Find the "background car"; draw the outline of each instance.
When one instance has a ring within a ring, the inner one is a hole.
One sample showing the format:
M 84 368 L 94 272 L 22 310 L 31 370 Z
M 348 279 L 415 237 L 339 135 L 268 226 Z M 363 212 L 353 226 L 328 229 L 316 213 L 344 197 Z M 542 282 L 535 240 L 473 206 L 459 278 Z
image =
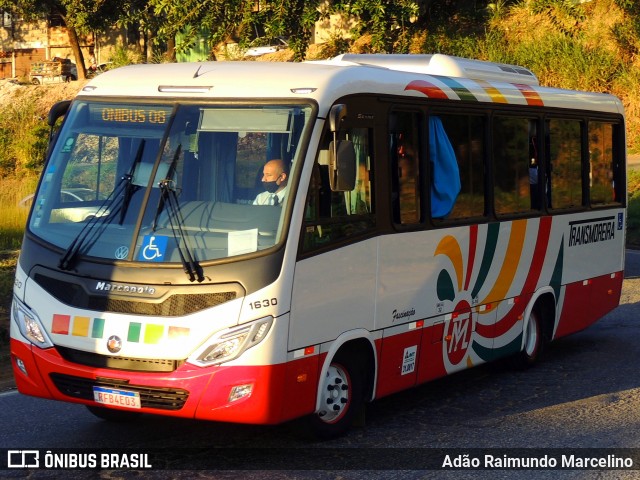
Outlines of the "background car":
M 266 37 L 259 37 L 251 42 L 250 46 L 244 54 L 245 57 L 255 57 L 270 53 L 273 53 L 288 48 L 288 41 L 282 37 L 278 37 L 274 39 L 269 39 Z

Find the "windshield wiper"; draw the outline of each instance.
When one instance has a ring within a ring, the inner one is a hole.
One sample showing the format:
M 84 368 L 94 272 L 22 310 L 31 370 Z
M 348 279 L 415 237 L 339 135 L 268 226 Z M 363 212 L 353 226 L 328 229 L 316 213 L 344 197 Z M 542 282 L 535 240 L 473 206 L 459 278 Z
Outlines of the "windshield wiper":
M 164 207 L 168 205 L 168 218 L 171 229 L 182 264 L 184 272 L 187 274 L 191 282 L 196 281 L 201 282 L 205 279 L 202 270 L 190 250 L 188 237 L 183 228 L 184 220 L 180 207 L 179 202 L 172 178 L 174 174 L 176 163 L 181 151 L 181 145 L 179 145 L 167 173 L 167 178 L 159 181 L 160 196 L 152 227 L 153 232 L 157 229 L 157 220 Z
M 59 262 L 58 267 L 63 270 L 71 270 L 75 260 L 82 249 L 88 250 L 98 239 L 102 233 L 119 213 L 121 224 L 132 194 L 132 182 L 134 173 L 136 166 L 140 163 L 146 140 L 142 140 L 139 146 L 133 163 L 129 172 L 122 177 L 114 189 L 100 206 L 93 217 L 88 221 L 85 224 L 66 250 Z
M 133 164 L 129 172 L 125 176 L 126 181 L 124 191 L 120 216 L 119 224 L 122 225 L 132 197 L 134 192 L 139 188 L 138 186 L 133 184 L 133 179 L 136 167 L 141 163 L 143 153 L 146 142 L 146 139 L 141 139 Z

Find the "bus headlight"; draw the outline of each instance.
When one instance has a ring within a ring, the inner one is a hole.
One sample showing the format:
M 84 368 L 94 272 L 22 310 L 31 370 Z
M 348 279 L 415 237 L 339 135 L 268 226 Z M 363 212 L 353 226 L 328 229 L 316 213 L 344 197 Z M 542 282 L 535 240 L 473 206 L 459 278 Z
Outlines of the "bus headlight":
M 11 311 L 13 320 L 18 327 L 22 335 L 35 345 L 41 348 L 46 348 L 53 347 L 53 344 L 46 334 L 43 326 L 37 315 L 30 309 L 16 298 L 14 296 L 12 303 Z
M 234 359 L 238 357 L 248 349 L 260 343 L 267 335 L 273 322 L 273 317 L 265 317 L 247 325 L 222 332 L 211 338 L 209 344 L 197 358 L 197 363 L 206 366 L 224 363 Z

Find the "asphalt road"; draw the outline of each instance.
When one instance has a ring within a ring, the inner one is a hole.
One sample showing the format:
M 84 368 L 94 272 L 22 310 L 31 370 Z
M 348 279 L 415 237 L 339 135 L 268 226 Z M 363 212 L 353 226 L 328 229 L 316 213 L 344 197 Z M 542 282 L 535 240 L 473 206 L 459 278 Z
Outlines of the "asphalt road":
M 84 452 L 83 448 L 96 448 L 90 452 L 151 452 L 153 465 L 168 470 L 134 471 L 125 468 L 97 471 L 68 470 L 56 471 L 0 470 L 0 478 L 94 478 L 113 479 L 143 478 L 174 479 L 188 478 L 323 479 L 425 479 L 429 478 L 588 479 L 640 479 L 640 322 L 640 252 L 628 250 L 626 276 L 621 305 L 595 325 L 582 332 L 552 343 L 536 367 L 517 372 L 503 365 L 485 365 L 377 401 L 367 407 L 365 426 L 355 427 L 345 438 L 323 443 L 307 438 L 302 422 L 269 427 L 209 423 L 148 416 L 133 424 L 112 424 L 98 420 L 81 406 L 25 397 L 14 392 L 0 394 L 0 456 L 8 449 L 39 449 L 65 453 Z M 441 468 L 446 461 L 485 459 L 485 455 L 515 457 L 554 458 L 614 455 L 634 462 L 634 469 L 496 469 L 490 470 Z

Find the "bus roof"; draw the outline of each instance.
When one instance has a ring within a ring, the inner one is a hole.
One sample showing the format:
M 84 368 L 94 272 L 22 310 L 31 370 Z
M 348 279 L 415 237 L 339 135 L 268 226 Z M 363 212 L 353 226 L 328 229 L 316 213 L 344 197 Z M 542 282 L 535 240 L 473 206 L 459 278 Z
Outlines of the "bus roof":
M 325 116 L 332 104 L 339 98 L 350 94 L 365 93 L 467 101 L 555 107 L 622 113 L 622 104 L 618 98 L 608 94 L 573 91 L 539 86 L 536 76 L 524 67 L 472 60 L 442 55 L 367 55 L 345 54 L 330 60 L 297 63 L 291 62 L 259 62 L 237 61 L 133 65 L 112 70 L 99 75 L 84 87 L 78 96 L 87 97 L 130 97 L 150 99 L 258 99 L 290 99 L 294 102 L 303 99 L 314 99 L 320 107 L 319 116 Z

